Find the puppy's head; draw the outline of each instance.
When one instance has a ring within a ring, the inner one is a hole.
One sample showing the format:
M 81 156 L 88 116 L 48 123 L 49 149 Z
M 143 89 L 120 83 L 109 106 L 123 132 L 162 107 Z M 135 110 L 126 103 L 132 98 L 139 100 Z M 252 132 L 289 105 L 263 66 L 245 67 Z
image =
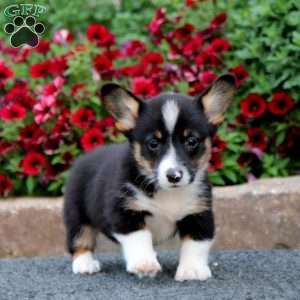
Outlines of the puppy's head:
M 192 97 L 174 93 L 164 93 L 146 101 L 141 100 L 130 92 L 115 84 L 107 84 L 103 86 L 101 93 L 106 107 L 116 119 L 116 127 L 127 135 L 131 144 L 134 157 L 139 167 L 141 173 L 156 181 L 159 188 L 167 189 L 185 186 L 193 183 L 196 177 L 207 169 L 210 157 L 211 138 L 216 128 L 223 120 L 223 116 L 229 105 L 235 90 L 235 81 L 232 75 L 222 75 L 207 90 L 198 96 Z

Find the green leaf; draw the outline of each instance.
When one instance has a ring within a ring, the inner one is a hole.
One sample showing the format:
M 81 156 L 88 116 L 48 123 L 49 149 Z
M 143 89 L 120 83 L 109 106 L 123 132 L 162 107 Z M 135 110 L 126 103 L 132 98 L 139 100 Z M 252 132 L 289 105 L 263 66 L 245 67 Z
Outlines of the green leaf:
M 26 185 L 28 193 L 28 194 L 32 195 L 30 194 L 33 194 L 34 189 L 36 185 L 36 179 L 32 176 L 28 176 L 26 180 Z
M 229 169 L 226 169 L 226 167 L 223 171 L 224 175 L 234 183 L 236 183 L 238 179 L 236 174 L 233 170 Z
M 283 143 L 284 139 L 285 139 L 286 133 L 285 131 L 282 131 L 277 135 L 276 140 L 276 146 L 277 146 Z
M 213 173 L 209 173 L 209 178 L 212 184 L 221 185 L 225 185 L 225 182 L 221 176 L 219 172 L 211 172 Z
M 47 189 L 48 191 L 53 192 L 59 192 L 57 191 L 61 192 L 61 189 L 63 185 L 63 182 L 59 180 L 55 181 L 54 181 L 50 183 Z
M 285 82 L 283 86 L 286 90 L 287 89 L 294 87 L 300 87 L 300 74 L 299 74 L 295 76 Z

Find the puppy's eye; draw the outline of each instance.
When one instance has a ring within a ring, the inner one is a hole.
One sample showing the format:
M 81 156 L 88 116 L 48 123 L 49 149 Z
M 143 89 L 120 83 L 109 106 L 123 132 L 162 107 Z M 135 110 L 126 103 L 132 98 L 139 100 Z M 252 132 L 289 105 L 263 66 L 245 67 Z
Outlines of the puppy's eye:
M 147 142 L 147 146 L 150 151 L 158 151 L 160 147 L 160 143 L 158 139 L 154 138 L 151 139 Z
M 185 142 L 185 147 L 189 150 L 195 150 L 199 145 L 199 139 L 193 136 L 191 136 L 187 138 Z

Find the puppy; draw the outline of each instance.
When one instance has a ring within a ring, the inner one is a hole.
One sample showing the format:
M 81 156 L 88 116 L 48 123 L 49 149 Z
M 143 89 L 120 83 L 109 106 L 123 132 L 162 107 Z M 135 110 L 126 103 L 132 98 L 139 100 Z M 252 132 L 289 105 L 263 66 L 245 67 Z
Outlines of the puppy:
M 153 246 L 179 233 L 181 240 L 181 249 L 179 263 L 175 277 L 177 281 L 192 280 L 205 280 L 212 276 L 208 263 L 208 255 L 213 242 L 214 234 L 211 187 L 208 181 L 207 170 L 210 157 L 211 139 L 216 130 L 217 125 L 222 122 L 224 113 L 228 107 L 235 89 L 235 78 L 230 75 L 222 75 L 204 92 L 194 98 L 175 93 L 163 93 L 144 102 L 130 92 L 115 84 L 107 84 L 103 86 L 101 93 L 105 106 L 116 119 L 116 127 L 128 137 L 127 143 L 102 147 L 84 155 L 75 162 L 66 186 L 64 208 L 64 219 L 66 228 L 68 249 L 73 257 L 73 273 L 90 274 L 100 271 L 100 264 L 92 255 L 96 245 L 96 234 L 100 231 L 112 240 L 121 245 L 126 263 L 127 272 L 140 276 L 154 276 L 162 269 Z

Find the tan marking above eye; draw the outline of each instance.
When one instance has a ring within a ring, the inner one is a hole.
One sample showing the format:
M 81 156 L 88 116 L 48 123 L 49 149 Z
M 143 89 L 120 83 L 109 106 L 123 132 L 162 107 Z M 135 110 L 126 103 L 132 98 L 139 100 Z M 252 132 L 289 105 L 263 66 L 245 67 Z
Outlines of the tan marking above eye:
M 184 137 L 188 137 L 189 133 L 190 135 L 190 130 L 189 129 L 186 129 L 183 131 L 183 135 Z
M 160 130 L 156 130 L 154 133 L 154 136 L 159 139 L 162 139 L 162 134 Z

